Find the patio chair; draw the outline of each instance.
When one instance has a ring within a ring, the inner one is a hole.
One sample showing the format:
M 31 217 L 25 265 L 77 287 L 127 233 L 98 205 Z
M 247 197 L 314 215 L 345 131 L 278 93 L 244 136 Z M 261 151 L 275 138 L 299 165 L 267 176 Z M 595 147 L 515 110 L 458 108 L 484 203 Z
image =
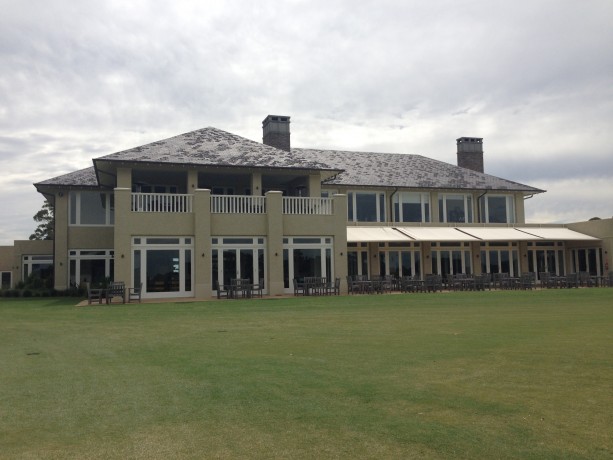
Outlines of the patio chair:
M 564 286 L 568 288 L 579 288 L 580 283 L 580 279 L 578 274 L 577 273 L 574 273 L 566 275 L 565 280 Z
M 535 280 L 534 273 L 530 272 L 526 272 L 528 273 L 525 273 L 520 276 L 519 285 L 520 289 L 525 290 L 531 289 L 530 290 L 534 289 L 535 285 Z
M 106 304 L 112 304 L 114 298 L 120 297 L 123 305 L 125 302 L 125 282 L 113 282 L 108 285 L 106 292 Z
M 232 297 L 232 290 L 226 286 L 222 285 L 221 285 L 216 280 L 215 284 L 217 285 L 216 290 L 218 299 L 225 298 L 227 299 Z
M 334 282 L 330 281 L 326 286 L 325 293 L 328 295 L 340 295 L 340 287 L 341 279 L 339 278 L 335 278 Z
M 356 274 L 356 276 L 347 276 L 347 280 L 348 292 L 349 294 L 358 293 L 359 293 L 361 288 L 359 283 Z
M 100 305 L 102 302 L 103 297 L 104 299 L 105 294 L 104 289 L 98 288 L 93 288 L 91 287 L 91 283 L 86 283 L 87 288 L 88 304 L 89 305 L 91 305 L 93 301 L 97 301 Z
M 260 278 L 258 283 L 253 285 L 251 289 L 251 293 L 252 297 L 258 297 L 262 298 L 263 296 L 264 282 L 264 278 Z
M 293 281 L 294 294 L 295 296 L 302 295 L 306 295 L 306 290 L 305 285 L 304 283 L 300 283 L 299 284 L 298 279 L 294 278 Z
M 133 287 L 128 289 L 128 303 L 129 303 L 133 301 L 138 301 L 138 303 L 141 303 L 142 283 L 140 283 L 138 287 Z
M 434 292 L 438 291 L 442 292 L 442 275 L 427 274 L 425 278 L 425 288 L 426 292 Z

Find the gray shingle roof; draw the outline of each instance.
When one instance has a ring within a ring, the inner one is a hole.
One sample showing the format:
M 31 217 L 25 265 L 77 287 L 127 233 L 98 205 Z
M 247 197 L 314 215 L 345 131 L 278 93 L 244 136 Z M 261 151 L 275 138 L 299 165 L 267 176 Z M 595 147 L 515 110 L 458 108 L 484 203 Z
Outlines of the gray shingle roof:
M 36 183 L 35 186 L 67 186 L 90 187 L 98 187 L 98 182 L 96 176 L 94 166 L 76 171 L 53 178 Z
M 325 184 L 334 185 L 388 187 L 419 188 L 431 188 L 520 191 L 534 193 L 539 193 L 544 191 L 526 185 L 467 169 L 419 155 L 358 152 L 330 150 L 304 149 L 291 149 L 302 156 L 327 164 L 333 168 L 345 170 L 334 178 L 326 180 Z
M 539 193 L 543 190 L 418 155 L 358 152 L 330 150 L 306 149 L 300 148 L 287 152 L 215 128 L 210 127 L 94 159 L 95 166 L 100 166 L 99 162 L 109 164 L 115 162 L 139 162 L 177 164 L 203 166 L 232 166 L 249 168 L 312 169 L 339 171 L 337 175 L 325 181 L 327 185 L 416 188 L 421 189 L 433 188 L 456 189 L 520 191 L 530 193 Z M 35 186 L 99 187 L 94 166 L 40 182 Z
M 325 164 L 313 159 L 306 159 L 295 153 L 288 152 L 269 146 L 211 127 L 190 132 L 142 146 L 122 151 L 95 159 L 94 164 L 98 161 L 115 161 L 161 163 L 210 166 L 237 166 L 249 168 L 254 168 L 331 169 Z

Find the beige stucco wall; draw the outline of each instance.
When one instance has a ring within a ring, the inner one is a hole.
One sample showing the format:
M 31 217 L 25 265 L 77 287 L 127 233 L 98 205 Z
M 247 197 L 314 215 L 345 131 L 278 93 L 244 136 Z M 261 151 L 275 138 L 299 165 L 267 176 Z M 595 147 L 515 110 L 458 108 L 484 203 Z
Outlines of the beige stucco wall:
M 51 256 L 53 253 L 53 241 L 49 240 L 15 240 L 13 246 L 4 246 L 0 247 L 0 271 L 10 271 L 12 274 L 12 286 L 23 280 L 22 259 L 23 255 L 47 255 Z
M 12 271 L 19 268 L 14 266 L 14 260 L 13 262 L 14 254 L 14 246 L 0 246 L 0 271 L 6 271 L 4 272 Z

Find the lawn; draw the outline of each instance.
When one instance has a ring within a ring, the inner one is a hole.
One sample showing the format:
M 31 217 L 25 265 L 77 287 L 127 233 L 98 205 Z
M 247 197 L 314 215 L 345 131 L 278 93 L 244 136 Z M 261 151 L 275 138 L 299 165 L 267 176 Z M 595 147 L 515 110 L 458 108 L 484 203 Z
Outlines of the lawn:
M 544 458 L 611 458 L 613 454 L 613 288 L 563 290 L 324 297 L 75 307 L 74 299 L 1 299 L 0 307 L 0 458 Z

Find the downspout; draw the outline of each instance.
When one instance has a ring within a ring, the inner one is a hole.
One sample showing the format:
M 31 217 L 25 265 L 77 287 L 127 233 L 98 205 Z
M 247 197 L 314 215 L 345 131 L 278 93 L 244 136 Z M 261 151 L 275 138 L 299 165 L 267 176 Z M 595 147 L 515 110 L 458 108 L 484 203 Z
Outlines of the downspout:
M 398 192 L 398 188 L 397 186 L 390 196 L 390 208 L 389 206 L 390 212 L 390 223 L 394 224 L 393 217 L 393 199 L 394 195 Z
M 481 209 L 480 202 L 481 198 L 487 194 L 488 192 L 488 190 L 484 190 L 486 191 L 478 197 L 477 200 L 477 204 L 478 208 L 477 211 L 478 219 L 478 223 L 484 223 L 482 222 Z

